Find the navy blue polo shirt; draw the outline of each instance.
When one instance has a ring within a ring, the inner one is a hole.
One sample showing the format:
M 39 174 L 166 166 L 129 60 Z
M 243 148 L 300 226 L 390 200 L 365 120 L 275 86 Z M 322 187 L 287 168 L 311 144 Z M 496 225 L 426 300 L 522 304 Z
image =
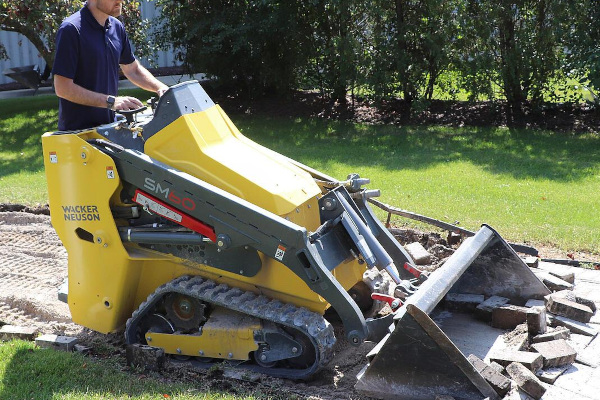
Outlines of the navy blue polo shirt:
M 109 17 L 104 26 L 100 25 L 85 5 L 81 10 L 65 19 L 59 28 L 56 39 L 56 53 L 53 69 L 53 73 L 73 80 L 75 84 L 79 85 L 89 90 L 109 95 L 117 96 L 119 73 L 119 64 L 127 65 L 135 61 L 131 46 L 123 25 L 120 21 L 113 17 Z M 58 130 L 73 130 L 89 128 L 115 121 L 115 112 L 105 108 L 86 106 L 74 103 L 59 97 L 59 113 Z

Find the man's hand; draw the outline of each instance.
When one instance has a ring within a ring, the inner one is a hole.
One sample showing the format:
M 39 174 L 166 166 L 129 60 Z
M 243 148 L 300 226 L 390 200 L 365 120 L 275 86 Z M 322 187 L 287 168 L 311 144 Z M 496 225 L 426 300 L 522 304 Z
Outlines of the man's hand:
M 115 111 L 126 110 L 124 111 L 137 109 L 143 107 L 143 103 L 138 99 L 133 97 L 127 96 L 120 96 L 115 98 L 115 102 L 113 108 Z
M 156 92 L 159 98 L 163 96 L 162 95 L 170 88 L 168 86 L 164 85 L 163 87 L 159 88 Z

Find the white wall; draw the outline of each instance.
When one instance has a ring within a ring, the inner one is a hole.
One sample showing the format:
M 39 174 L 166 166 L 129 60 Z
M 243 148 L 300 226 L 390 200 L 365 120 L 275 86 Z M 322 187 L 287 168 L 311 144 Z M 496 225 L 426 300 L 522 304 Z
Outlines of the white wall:
M 38 65 L 42 72 L 46 64 L 35 48 L 27 38 L 20 34 L 0 30 L 0 42 L 5 46 L 7 53 L 10 58 L 7 60 L 0 60 L 0 84 L 15 82 L 10 78 L 6 77 L 1 73 L 7 68 L 24 66 L 29 65 Z M 173 53 L 164 51 L 158 53 L 155 57 L 156 66 L 163 67 L 172 66 L 176 65 Z M 152 20 L 158 13 L 155 8 L 154 2 L 146 0 L 141 0 L 141 14 L 143 19 Z M 144 59 L 140 59 L 141 63 L 147 67 L 154 67 L 155 65 L 151 65 Z

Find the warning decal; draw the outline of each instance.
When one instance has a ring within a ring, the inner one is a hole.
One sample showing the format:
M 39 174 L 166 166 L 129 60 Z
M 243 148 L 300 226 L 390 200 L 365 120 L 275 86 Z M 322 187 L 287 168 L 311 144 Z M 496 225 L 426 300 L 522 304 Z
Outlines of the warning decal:
M 277 249 L 275 254 L 275 258 L 280 261 L 282 261 L 286 251 L 286 249 L 284 246 L 280 245 L 279 245 Z

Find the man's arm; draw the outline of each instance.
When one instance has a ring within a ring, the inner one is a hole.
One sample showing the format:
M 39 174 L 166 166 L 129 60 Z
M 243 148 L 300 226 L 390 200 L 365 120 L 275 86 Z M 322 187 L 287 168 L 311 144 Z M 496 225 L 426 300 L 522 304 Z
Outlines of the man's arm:
M 121 68 L 126 78 L 137 86 L 148 91 L 155 92 L 157 93 L 159 97 L 168 89 L 168 86 L 164 84 L 157 79 L 144 67 L 140 64 L 138 60 L 126 65 L 121 64 Z
M 78 104 L 103 108 L 107 108 L 107 99 L 108 95 L 91 91 L 82 87 L 82 86 L 75 84 L 72 79 L 64 77 L 60 75 L 54 75 L 54 84 L 55 92 L 57 96 Z M 120 96 L 115 98 L 114 110 L 127 110 L 136 109 L 143 106 L 143 103 L 139 100 L 133 97 L 127 96 Z

